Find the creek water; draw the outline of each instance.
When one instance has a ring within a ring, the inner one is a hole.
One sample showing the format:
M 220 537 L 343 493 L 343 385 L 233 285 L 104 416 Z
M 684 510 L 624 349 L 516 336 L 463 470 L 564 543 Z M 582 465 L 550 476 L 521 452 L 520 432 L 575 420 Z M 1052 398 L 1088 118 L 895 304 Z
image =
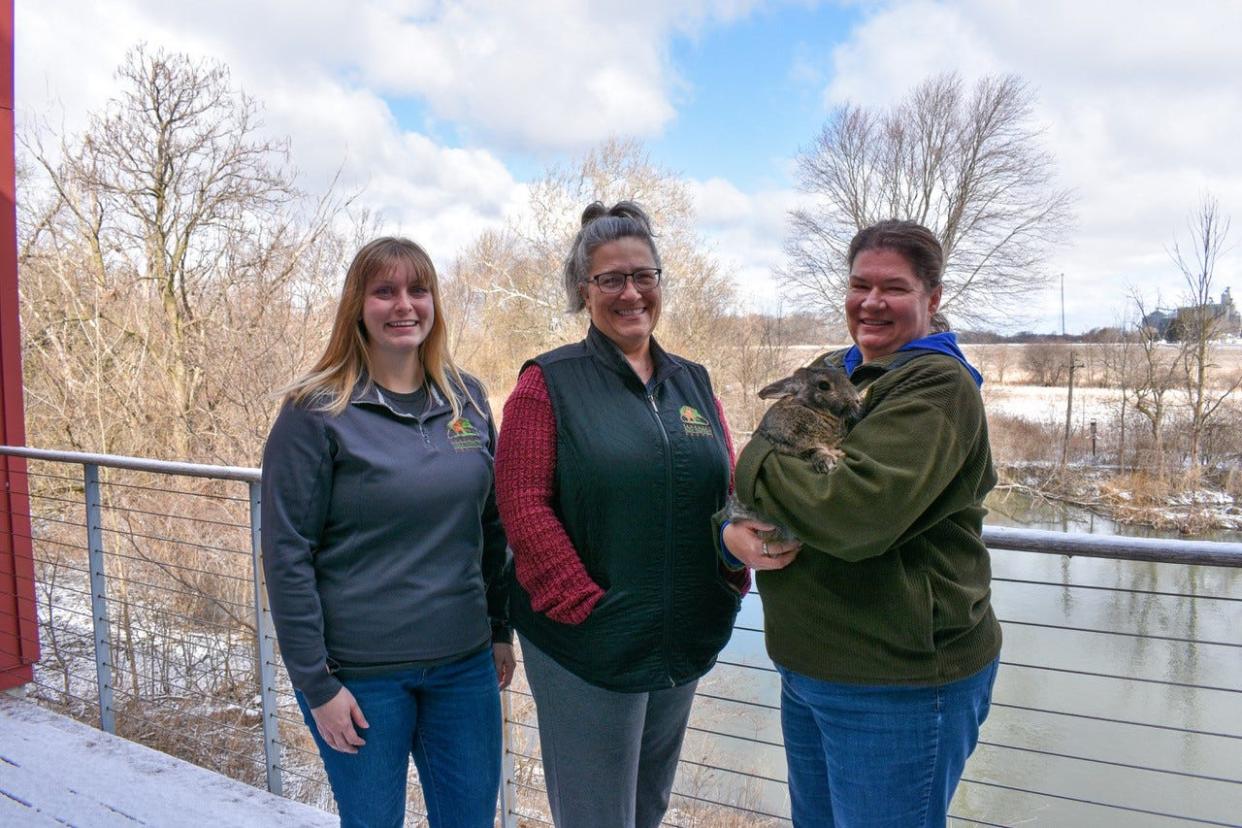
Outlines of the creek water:
M 1005 643 L 990 716 L 952 807 L 956 825 L 1127 826 L 1242 825 L 1242 570 L 1139 563 L 1021 552 L 993 551 L 994 607 L 1004 627 Z M 717 668 L 700 682 L 700 693 L 752 702 L 754 707 L 704 698 L 697 704 L 682 758 L 741 771 L 743 775 L 684 765 L 677 790 L 737 804 L 767 815 L 788 816 L 788 797 L 782 784 L 785 768 L 779 725 L 779 681 L 763 651 L 761 598 L 746 597 L 736 631 Z M 1160 536 L 1156 531 L 1121 525 L 1083 510 L 999 492 L 989 504 L 991 524 L 1088 533 Z M 1225 532 L 1215 539 L 1239 542 L 1242 533 Z M 732 734 L 709 738 L 696 727 Z M 753 824 L 778 824 L 756 813 Z

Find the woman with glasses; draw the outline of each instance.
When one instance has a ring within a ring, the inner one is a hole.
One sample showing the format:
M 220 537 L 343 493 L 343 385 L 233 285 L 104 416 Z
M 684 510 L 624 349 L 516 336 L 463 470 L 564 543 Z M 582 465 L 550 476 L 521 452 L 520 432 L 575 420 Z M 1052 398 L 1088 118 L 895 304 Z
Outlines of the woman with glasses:
M 666 811 L 695 687 L 728 639 L 741 596 L 749 584 L 747 570 L 727 571 L 714 549 L 711 515 L 722 506 L 729 490 L 732 448 L 726 424 L 704 367 L 663 351 L 652 334 L 660 317 L 662 268 L 648 217 L 637 204 L 622 201 L 609 209 L 597 202 L 587 207 L 563 269 L 570 311 L 587 310 L 591 322 L 585 339 L 528 360 L 506 405 L 496 459 L 498 504 L 515 560 L 510 613 L 520 636 L 526 675 L 536 704 L 546 784 L 553 819 L 559 828 L 654 828 Z

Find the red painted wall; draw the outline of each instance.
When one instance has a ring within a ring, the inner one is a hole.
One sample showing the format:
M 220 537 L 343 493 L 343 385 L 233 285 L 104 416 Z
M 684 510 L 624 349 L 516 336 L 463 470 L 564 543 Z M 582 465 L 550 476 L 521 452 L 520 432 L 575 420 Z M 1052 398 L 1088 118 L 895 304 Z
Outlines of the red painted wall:
M 20 326 L 18 295 L 15 190 L 14 91 L 14 0 L 0 0 L 0 445 L 25 445 Z M 0 690 L 32 681 L 32 665 L 39 657 L 26 465 L 24 460 L 0 456 Z

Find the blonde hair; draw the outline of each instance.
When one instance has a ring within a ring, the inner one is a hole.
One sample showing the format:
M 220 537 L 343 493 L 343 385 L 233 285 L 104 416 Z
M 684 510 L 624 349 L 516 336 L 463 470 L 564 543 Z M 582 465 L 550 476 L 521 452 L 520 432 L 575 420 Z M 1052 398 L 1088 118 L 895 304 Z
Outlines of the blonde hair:
M 372 383 L 366 331 L 361 319 L 368 284 L 375 278 L 395 270 L 404 270 L 414 285 L 427 288 L 432 296 L 434 312 L 433 327 L 419 347 L 419 356 L 425 375 L 449 400 L 455 418 L 461 416 L 464 399 L 479 411 L 483 410 L 473 396 L 462 373 L 451 358 L 437 275 L 431 259 L 419 245 L 405 238 L 380 237 L 364 245 L 355 256 L 347 271 L 329 340 L 324 352 L 308 373 L 280 391 L 285 400 L 294 404 L 313 402 L 315 409 L 337 416 L 349 405 L 355 386 L 364 375 L 368 390 Z

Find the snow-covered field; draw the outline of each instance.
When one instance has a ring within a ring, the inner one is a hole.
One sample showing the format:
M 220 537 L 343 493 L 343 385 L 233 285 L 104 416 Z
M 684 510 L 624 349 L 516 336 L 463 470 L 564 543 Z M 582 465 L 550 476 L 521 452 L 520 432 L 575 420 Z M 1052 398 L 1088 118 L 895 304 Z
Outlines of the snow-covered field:
M 982 390 L 986 409 L 991 416 L 1005 415 L 1037 423 L 1064 423 L 1067 403 L 1067 388 L 1026 385 L 994 385 L 985 383 Z M 1090 387 L 1074 389 L 1072 422 L 1079 424 L 1093 420 L 1102 424 L 1116 417 L 1120 409 L 1121 393 L 1116 389 Z M 1174 401 L 1179 404 L 1184 401 L 1184 395 L 1177 395 Z

